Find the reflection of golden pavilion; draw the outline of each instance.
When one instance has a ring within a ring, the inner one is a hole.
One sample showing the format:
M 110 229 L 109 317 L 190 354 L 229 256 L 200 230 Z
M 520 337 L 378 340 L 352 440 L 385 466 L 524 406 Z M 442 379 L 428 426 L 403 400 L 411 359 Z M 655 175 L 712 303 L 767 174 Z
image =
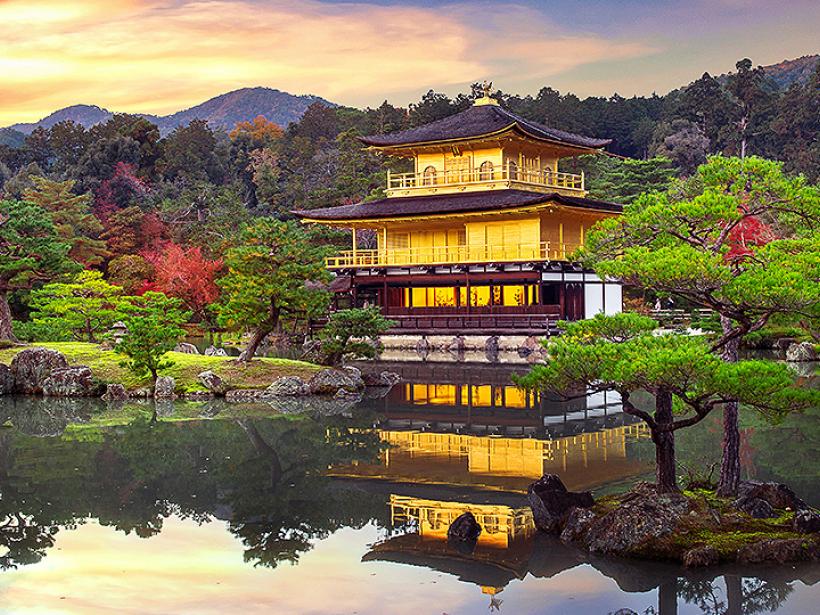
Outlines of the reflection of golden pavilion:
M 646 470 L 645 464 L 627 457 L 627 442 L 648 436 L 647 428 L 640 423 L 551 439 L 538 439 L 435 432 L 379 430 L 379 437 L 391 447 L 382 452 L 380 464 L 363 464 L 334 468 L 332 474 L 339 476 L 354 476 L 358 478 L 374 478 L 419 483 L 470 485 L 513 491 L 524 491 L 529 483 L 546 473 L 558 474 L 570 490 L 592 489 L 599 485 L 636 475 Z
M 495 548 L 507 548 L 512 541 L 530 536 L 535 530 L 531 508 L 513 508 L 504 505 L 478 504 L 421 499 L 392 494 L 390 498 L 391 520 L 394 525 L 410 523 L 417 525 L 419 535 L 423 538 L 446 540 L 448 528 L 457 517 L 466 512 L 471 512 L 483 529 L 478 540 L 478 545 Z

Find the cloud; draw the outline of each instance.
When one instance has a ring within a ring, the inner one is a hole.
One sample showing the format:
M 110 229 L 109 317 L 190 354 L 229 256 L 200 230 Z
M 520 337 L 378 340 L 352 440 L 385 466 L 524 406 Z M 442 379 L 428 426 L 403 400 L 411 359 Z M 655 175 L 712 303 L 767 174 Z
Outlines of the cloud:
M 507 91 L 530 79 L 547 77 L 599 60 L 637 57 L 652 52 L 651 47 L 632 40 L 610 40 L 600 35 L 563 30 L 533 8 L 474 3 L 441 5 L 435 8 L 398 5 L 332 4 L 317 1 L 187 0 L 92 0 L 78 3 L 54 0 L 8 0 L 0 3 L 0 37 L 6 49 L 0 59 L 0 124 L 35 120 L 61 106 L 83 102 L 97 104 L 119 111 L 167 113 L 235 88 L 263 85 L 298 93 L 312 92 L 349 105 L 378 104 L 383 97 L 396 96 L 409 100 L 429 88 L 454 90 L 486 77 Z

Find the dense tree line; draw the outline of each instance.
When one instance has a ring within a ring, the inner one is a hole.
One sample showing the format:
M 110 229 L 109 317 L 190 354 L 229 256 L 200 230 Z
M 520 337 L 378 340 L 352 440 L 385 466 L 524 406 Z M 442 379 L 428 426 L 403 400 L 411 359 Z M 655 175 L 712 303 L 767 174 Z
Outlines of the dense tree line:
M 242 245 L 242 229 L 262 216 L 287 221 L 294 209 L 336 205 L 381 197 L 386 170 L 408 171 L 408 161 L 384 157 L 361 146 L 358 135 L 389 132 L 433 121 L 468 107 L 482 89 L 477 85 L 454 98 L 431 91 L 405 109 L 385 103 L 365 110 L 312 104 L 298 122 L 282 128 L 261 117 L 237 124 L 229 133 L 213 130 L 205 121 L 195 120 L 162 138 L 158 128 L 145 118 L 121 114 L 89 129 L 69 121 L 34 130 L 19 149 L 0 145 L 0 196 L 3 200 L 0 245 L 9 249 L 9 258 L 0 271 L 0 336 L 8 337 L 7 297 L 16 316 L 27 318 L 27 292 L 82 268 L 96 268 L 128 295 L 158 290 L 179 297 L 198 321 L 216 325 L 219 314 L 207 307 L 218 299 L 225 256 Z M 591 156 L 565 161 L 565 171 L 586 170 L 591 196 L 630 204 L 642 192 L 667 189 L 675 176 L 690 176 L 710 153 L 763 156 L 783 161 L 786 172 L 805 174 L 811 182 L 820 177 L 820 146 L 817 139 L 820 114 L 820 71 L 809 81 L 782 92 L 746 59 L 728 77 L 719 79 L 706 75 L 689 85 L 664 96 L 581 98 L 545 87 L 533 97 L 494 92 L 500 104 L 525 117 L 561 129 L 614 139 L 609 151 L 617 156 Z M 350 241 L 343 232 L 324 230 L 305 235 L 304 241 L 319 248 Z

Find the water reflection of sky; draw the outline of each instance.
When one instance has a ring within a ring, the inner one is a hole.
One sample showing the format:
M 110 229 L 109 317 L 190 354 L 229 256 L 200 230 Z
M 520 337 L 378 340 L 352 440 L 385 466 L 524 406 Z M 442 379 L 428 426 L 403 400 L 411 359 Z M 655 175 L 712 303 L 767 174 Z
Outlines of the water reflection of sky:
M 509 369 L 415 365 L 405 369 L 405 382 L 386 396 L 335 410 L 325 403 L 300 418 L 276 414 L 293 409 L 208 403 L 165 406 L 159 424 L 148 424 L 143 406 L 121 408 L 112 428 L 94 424 L 103 408 L 91 400 L 65 401 L 0 398 L 0 425 L 8 416 L 14 427 L 0 430 L 0 517 L 20 511 L 41 531 L 57 530 L 39 556 L 18 550 L 12 560 L 19 567 L 0 573 L 0 613 L 177 613 L 438 614 L 486 613 L 493 604 L 503 613 L 607 614 L 628 607 L 643 615 L 671 598 L 680 615 L 725 612 L 695 605 L 699 591 L 726 601 L 725 576 L 677 582 L 679 571 L 659 564 L 606 563 L 533 534 L 521 491 L 544 471 L 559 473 L 572 488 L 606 489 L 650 471 L 653 451 L 636 424 L 621 413 L 618 397 L 589 397 L 565 405 L 512 389 Z M 743 471 L 748 477 L 789 482 L 812 503 L 818 503 L 818 410 L 793 417 L 774 427 L 743 415 Z M 797 571 L 783 566 L 772 574 L 742 569 L 750 594 L 757 592 L 755 574 L 768 580 L 758 591 L 771 602 L 765 609 L 743 604 L 744 612 L 812 613 L 820 595 L 819 572 L 819 566 Z M 681 434 L 678 457 L 688 466 L 701 466 L 720 455 L 719 416 Z M 472 554 L 457 553 L 440 541 L 450 521 L 465 509 L 479 515 L 487 533 Z M 173 421 L 181 417 L 217 420 Z M 285 474 L 276 479 L 279 461 Z
M 1 613 L 221 613 L 380 614 L 402 615 L 487 613 L 491 597 L 472 584 L 459 582 L 450 575 L 426 568 L 399 564 L 359 561 L 368 548 L 383 532 L 370 524 L 358 530 L 342 529 L 316 544 L 313 550 L 303 556 L 298 566 L 284 566 L 274 570 L 251 567 L 243 561 L 242 547 L 219 521 L 203 524 L 169 518 L 161 534 L 146 540 L 91 523 L 60 535 L 55 549 L 44 562 L 4 574 L 0 579 Z M 502 613 L 556 615 L 609 613 L 623 607 L 641 612 L 657 603 L 657 590 L 625 594 L 616 582 L 585 563 L 547 578 L 526 577 L 512 582 L 498 595 Z M 777 613 L 802 615 L 813 613 L 820 591 L 798 582 Z M 702 609 L 680 600 L 678 614 L 702 614 Z M 722 596 L 723 586 L 716 582 L 716 593 Z

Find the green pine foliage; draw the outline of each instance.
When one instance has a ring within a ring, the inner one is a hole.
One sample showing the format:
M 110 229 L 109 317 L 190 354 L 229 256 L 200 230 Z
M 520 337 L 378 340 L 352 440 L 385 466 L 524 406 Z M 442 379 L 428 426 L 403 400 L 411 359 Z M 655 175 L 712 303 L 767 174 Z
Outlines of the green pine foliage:
M 384 317 L 378 307 L 342 309 L 331 313 L 326 324 L 317 335 L 321 343 L 322 363 L 330 365 L 339 365 L 346 359 L 363 359 L 374 358 L 378 351 L 379 345 L 378 338 L 396 323 Z
M 115 345 L 114 350 L 126 358 L 120 364 L 128 368 L 138 377 L 150 376 L 155 382 L 160 371 L 173 366 L 175 362 L 166 356 L 168 352 L 172 351 L 186 333 L 182 326 L 190 317 L 190 312 L 183 311 L 181 301 L 156 292 L 148 292 L 139 297 L 126 297 L 118 306 L 123 313 L 122 320 L 127 328 L 127 333 L 121 341 Z

